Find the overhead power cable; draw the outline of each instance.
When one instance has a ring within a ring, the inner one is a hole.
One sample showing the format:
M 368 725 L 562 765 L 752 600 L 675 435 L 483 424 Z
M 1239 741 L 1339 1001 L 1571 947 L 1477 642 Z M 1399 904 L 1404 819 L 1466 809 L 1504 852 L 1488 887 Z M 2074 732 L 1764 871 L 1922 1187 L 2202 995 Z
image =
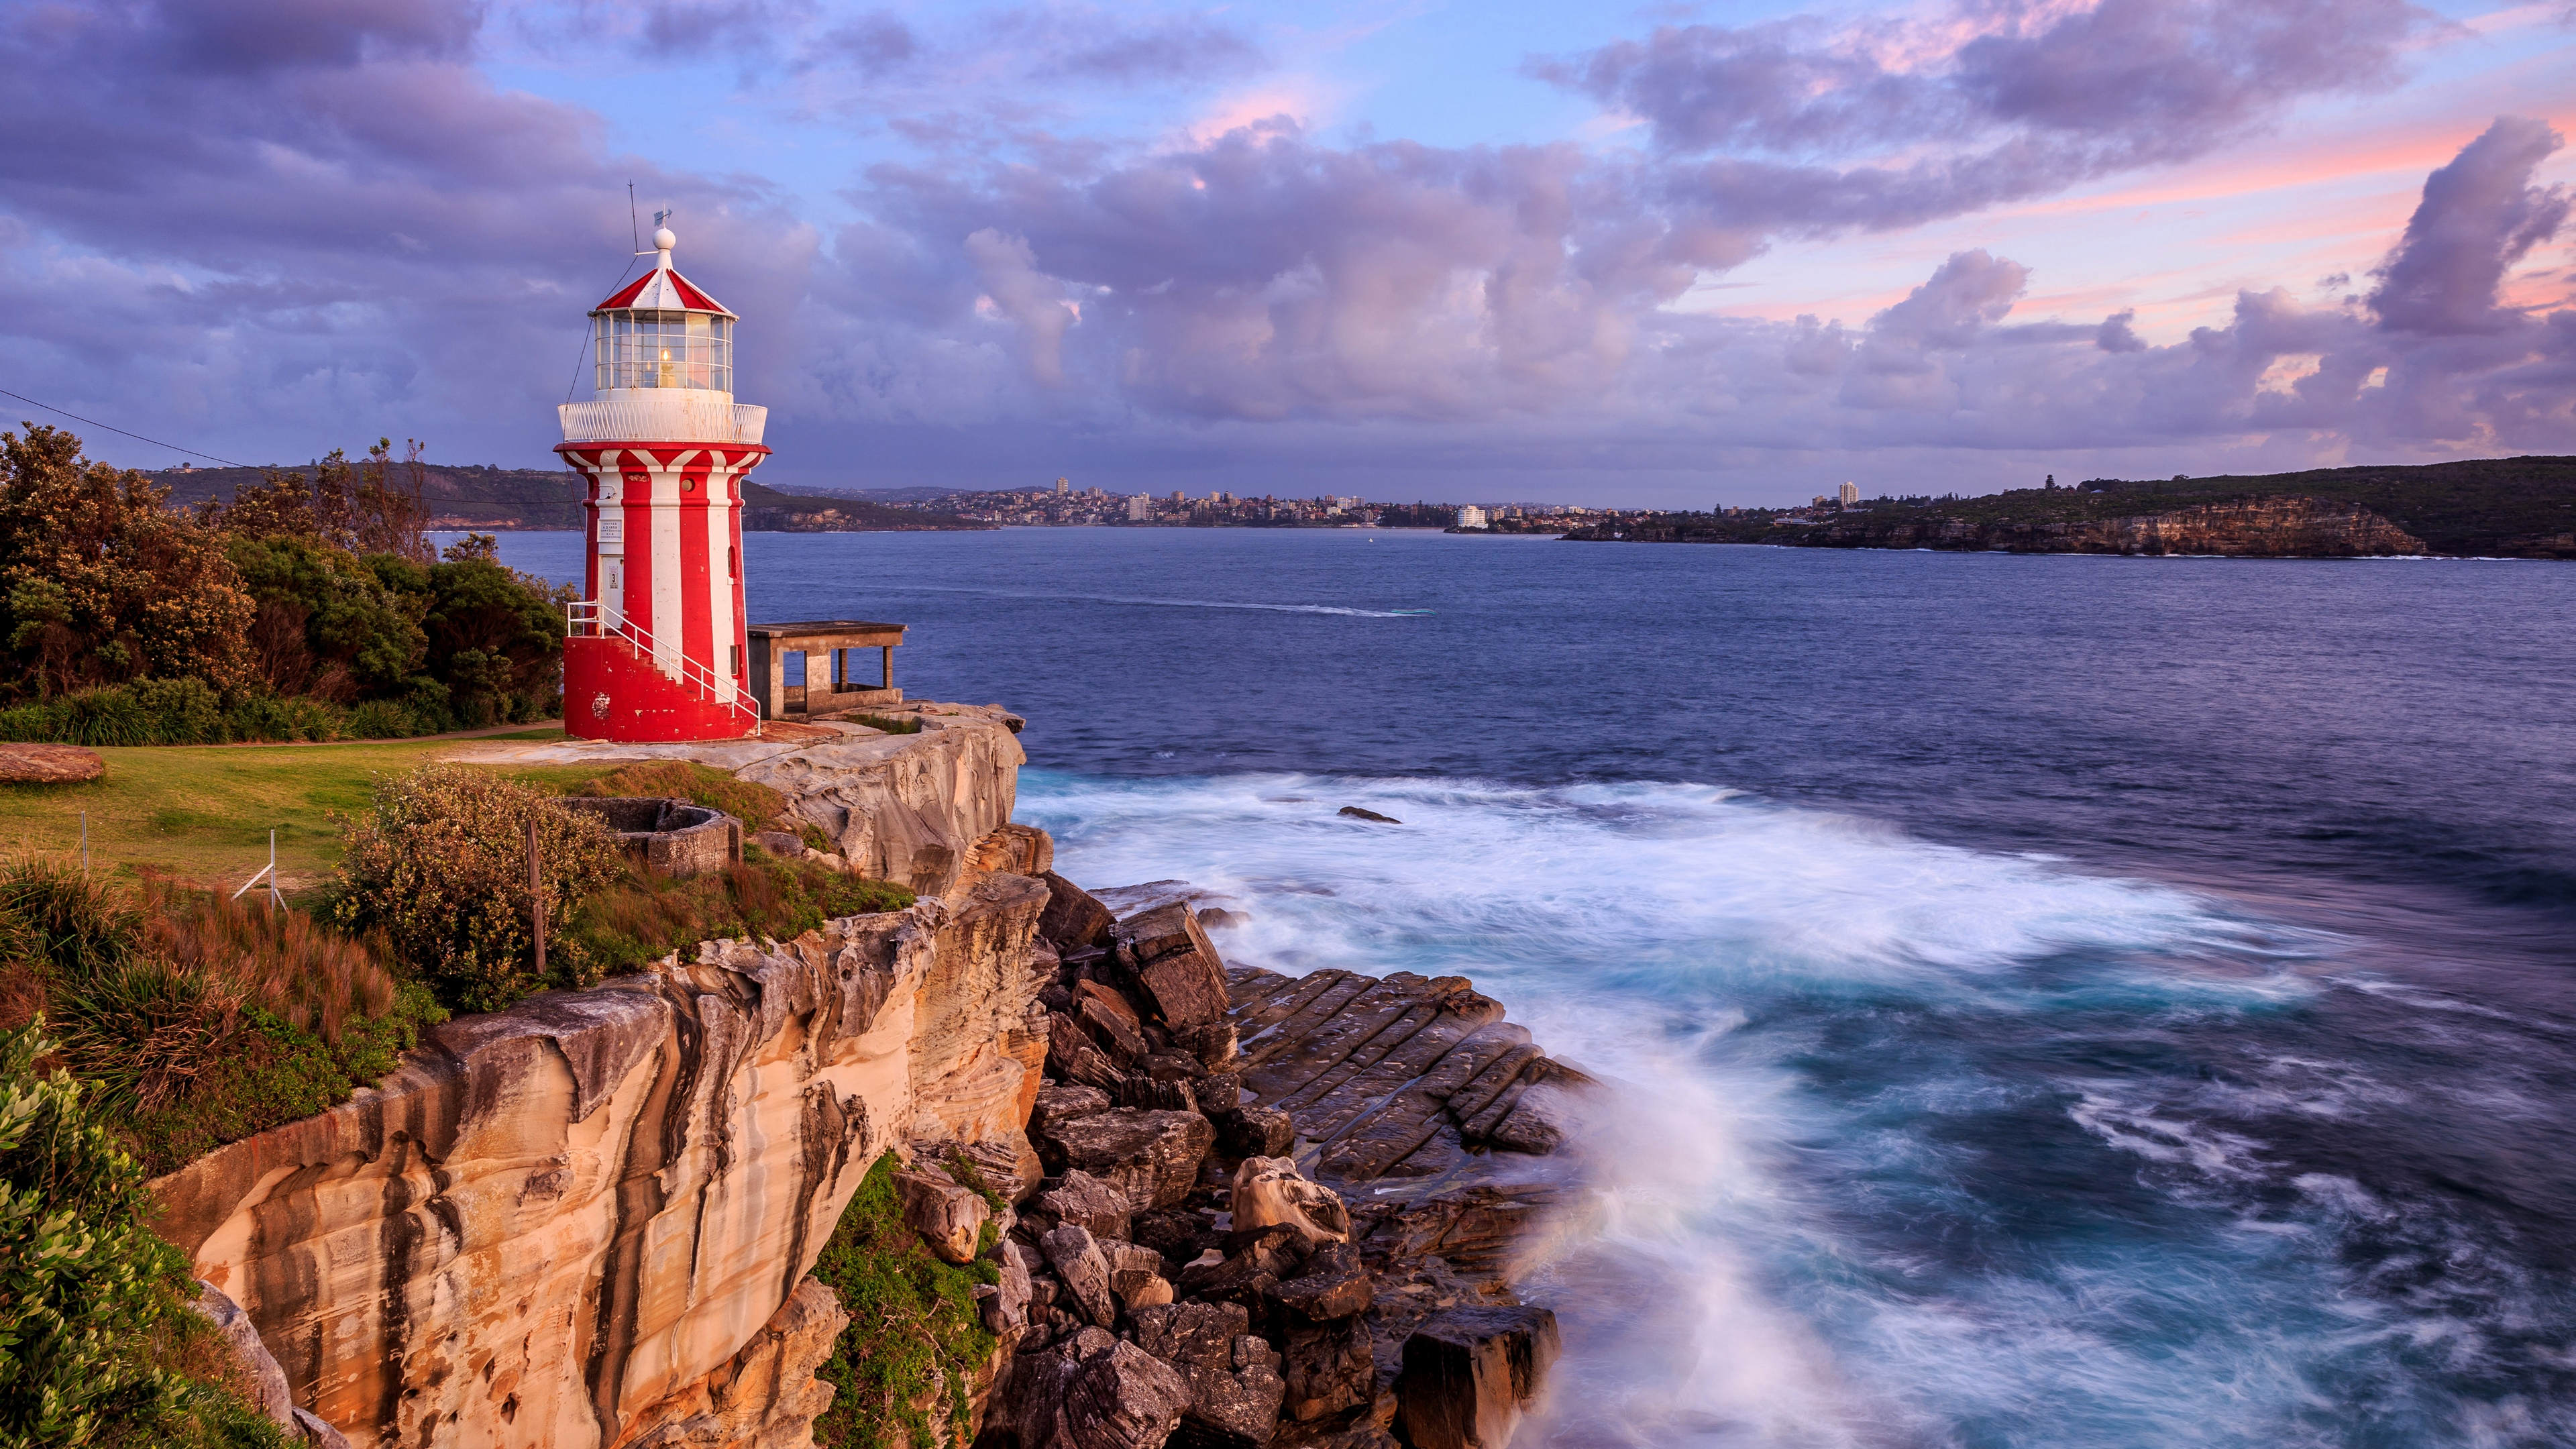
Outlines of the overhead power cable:
M 197 450 L 170 444 L 87 418 L 5 389 L 0 389 L 0 395 L 58 414 L 90 426 L 193 456 L 235 467 L 252 467 L 259 466 L 239 463 Z

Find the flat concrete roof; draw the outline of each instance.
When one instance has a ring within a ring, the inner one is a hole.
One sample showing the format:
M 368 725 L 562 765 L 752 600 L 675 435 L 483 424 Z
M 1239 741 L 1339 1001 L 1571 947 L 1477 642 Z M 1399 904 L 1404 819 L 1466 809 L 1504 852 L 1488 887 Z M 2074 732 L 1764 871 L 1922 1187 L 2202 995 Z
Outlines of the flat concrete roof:
M 746 633 L 770 637 L 859 633 L 903 632 L 907 626 L 898 623 L 858 620 L 823 620 L 779 623 L 753 623 L 746 626 Z

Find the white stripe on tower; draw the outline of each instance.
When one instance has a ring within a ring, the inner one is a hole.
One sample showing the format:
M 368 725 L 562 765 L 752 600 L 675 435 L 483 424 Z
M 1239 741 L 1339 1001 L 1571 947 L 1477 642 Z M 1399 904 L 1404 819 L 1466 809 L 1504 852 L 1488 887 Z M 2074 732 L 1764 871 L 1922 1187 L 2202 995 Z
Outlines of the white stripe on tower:
M 707 482 L 708 498 L 704 513 L 707 532 L 708 584 L 711 623 L 709 672 L 715 676 L 717 702 L 729 706 L 734 702 L 735 686 L 731 665 L 731 648 L 735 635 L 731 594 L 733 582 L 727 556 L 730 535 L 732 474 L 721 454 L 712 453 Z
M 651 470 L 652 531 L 651 632 L 655 661 L 665 676 L 680 679 L 683 638 L 682 546 L 678 501 L 680 468 L 692 454 L 683 453 L 670 465 L 655 463 Z

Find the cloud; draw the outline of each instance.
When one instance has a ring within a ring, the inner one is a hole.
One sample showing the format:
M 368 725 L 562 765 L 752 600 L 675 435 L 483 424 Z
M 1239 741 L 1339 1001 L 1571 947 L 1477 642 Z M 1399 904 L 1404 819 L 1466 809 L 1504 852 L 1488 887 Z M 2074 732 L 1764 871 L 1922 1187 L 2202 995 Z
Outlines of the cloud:
M 2380 281 L 2368 300 L 2385 328 L 2437 336 L 2513 331 L 2524 318 L 2497 305 L 2497 292 L 2506 272 L 2539 245 L 2555 236 L 2568 217 L 2570 202 L 2565 186 L 2537 187 L 2529 184 L 2538 165 L 2564 144 L 2563 138 L 2540 120 L 2503 117 L 2427 180 L 2423 201 L 2410 220 L 2403 240 L 2376 274 Z
M 2503 306 L 2512 273 L 2561 232 L 2568 198 L 2533 179 L 2559 142 L 2541 122 L 2502 120 L 2435 173 L 2367 299 L 2247 289 L 2227 324 L 2155 346 L 2127 313 L 2037 323 L 2015 315 L 2033 278 L 2004 248 L 1961 252 L 1871 319 L 1770 322 L 1676 311 L 1688 290 L 1783 238 L 1902 226 L 2066 174 L 2259 128 L 2284 96 L 2372 81 L 2407 23 L 2355 0 L 2338 36 L 2298 39 L 2299 8 L 1984 11 L 1910 28 L 1665 32 L 1567 72 L 1648 118 L 1642 150 L 1331 140 L 1277 116 L 1202 139 L 1123 142 L 1057 132 L 969 95 L 904 111 L 927 157 L 871 167 L 839 196 L 856 213 L 823 232 L 757 174 L 696 175 L 616 153 L 591 112 L 496 86 L 477 62 L 481 10 L 464 0 L 373 0 L 314 9 L 275 35 L 272 8 L 25 7 L 0 13 L 0 227 L 0 348 L 64 407 L 150 422 L 231 457 L 289 457 L 408 429 L 444 456 L 541 457 L 593 303 L 625 260 L 623 183 L 678 211 L 682 264 L 743 315 L 743 396 L 773 406 L 774 473 L 849 481 L 853 465 L 954 481 L 1070 465 L 1288 478 L 1310 469 L 1407 481 L 1430 469 L 1693 475 L 1785 458 L 1866 454 L 1970 470 L 2018 453 L 2270 451 L 2287 466 L 2355 448 L 2393 457 L 2485 450 L 2576 451 L 2576 315 Z M 973 26 L 1026 24 L 991 76 L 1058 63 L 1113 84 L 1263 62 L 1222 16 L 1135 23 L 1076 10 L 914 25 L 886 10 L 819 20 L 788 9 L 778 48 L 936 91 Z M 718 3 L 665 9 L 671 43 L 737 44 L 750 9 Z M 2087 100 L 2082 91 L 2119 84 L 2174 92 Z M 1710 55 L 1738 68 L 1689 78 Z
M 1746 27 L 1672 26 L 1571 57 L 1533 59 L 1527 72 L 1647 122 L 1654 147 L 1668 158 L 1715 157 L 1693 177 L 1720 211 L 1741 205 L 1768 219 L 1800 206 L 1845 224 L 1893 226 L 2053 191 L 2083 179 L 2199 155 L 2251 132 L 2308 96 L 2374 90 L 2394 83 L 2402 50 L 2424 25 L 2424 14 L 2400 0 L 2108 0 L 2091 6 L 1969 2 L 1927 21 L 1835 23 L 1803 16 Z

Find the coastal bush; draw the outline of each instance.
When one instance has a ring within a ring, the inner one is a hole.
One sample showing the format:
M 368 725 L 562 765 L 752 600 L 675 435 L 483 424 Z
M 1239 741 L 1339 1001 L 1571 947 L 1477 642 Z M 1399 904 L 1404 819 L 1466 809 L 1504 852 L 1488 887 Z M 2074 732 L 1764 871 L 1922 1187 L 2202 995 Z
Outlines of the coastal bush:
M 215 1146 L 325 1109 L 392 1071 L 423 1029 L 446 1015 L 421 985 L 395 981 L 365 942 L 339 936 L 304 912 L 225 900 L 217 894 L 148 881 L 138 893 L 88 879 L 67 864 L 35 859 L 0 865 L 0 1027 L 15 1028 L 43 1013 L 55 1021 L 63 1061 L 92 1088 L 96 1109 L 151 1170 L 164 1172 Z
M 705 940 L 752 938 L 790 939 L 833 918 L 907 908 L 916 900 L 913 891 L 890 882 L 863 880 L 806 860 L 782 861 L 747 845 L 742 862 L 702 876 L 679 879 L 630 868 L 620 880 L 591 899 L 567 928 L 604 974 L 628 970 Z
M 578 934 L 564 934 L 550 946 L 548 978 L 536 976 L 528 845 L 534 827 L 540 860 L 538 888 L 550 923 L 570 922 L 585 899 L 619 877 L 624 868 L 615 839 L 596 818 L 574 814 L 532 787 L 487 772 L 434 764 L 377 782 L 371 808 L 346 823 L 333 912 L 344 929 L 382 934 L 401 963 L 450 1011 L 491 1012 L 545 985 L 582 986 L 599 980 L 599 970 Z
M 154 1446 L 159 1449 L 222 1445 L 284 1449 L 285 1439 L 220 1380 L 220 1356 L 207 1351 L 211 1334 L 188 1306 L 195 1293 L 185 1258 L 146 1227 L 155 1210 L 142 1169 L 94 1110 L 81 1083 L 60 1068 L 40 1075 L 35 1064 L 53 1049 L 37 1023 L 0 1034 L 0 1441 L 0 1446 Z
M 976 1284 L 999 1282 L 998 1265 L 982 1258 L 960 1269 L 931 1255 L 904 1221 L 893 1180 L 896 1159 L 888 1152 L 873 1163 L 816 1261 L 813 1274 L 835 1293 L 851 1319 L 816 1375 L 836 1387 L 831 1408 L 814 1422 L 814 1442 L 825 1449 L 945 1449 L 936 1430 L 944 1426 L 955 1449 L 966 1446 L 972 1413 L 968 1384 L 994 1350 L 996 1338 L 982 1326 L 971 1295 Z

